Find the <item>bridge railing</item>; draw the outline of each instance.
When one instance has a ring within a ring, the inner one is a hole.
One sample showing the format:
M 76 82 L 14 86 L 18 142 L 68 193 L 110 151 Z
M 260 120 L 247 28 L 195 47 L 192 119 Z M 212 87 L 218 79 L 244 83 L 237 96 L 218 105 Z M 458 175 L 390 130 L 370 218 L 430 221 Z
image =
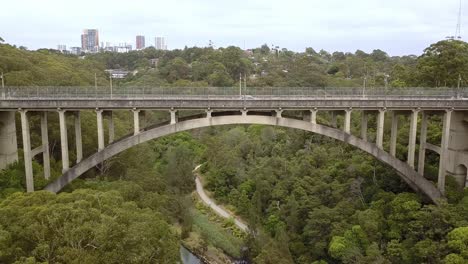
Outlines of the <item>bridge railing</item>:
M 262 99 L 279 97 L 312 98 L 340 98 L 344 97 L 359 98 L 397 98 L 401 97 L 408 98 L 468 98 L 468 88 L 462 88 L 458 89 L 450 88 L 416 88 L 412 87 L 404 88 L 341 88 L 329 87 L 325 88 L 307 87 L 249 87 L 240 89 L 239 87 L 111 87 L 49 87 L 40 86 L 36 87 L 6 87 L 2 92 L 0 99 L 129 99 L 136 98 L 140 99 L 165 98 L 211 98 L 224 97 L 250 99 Z

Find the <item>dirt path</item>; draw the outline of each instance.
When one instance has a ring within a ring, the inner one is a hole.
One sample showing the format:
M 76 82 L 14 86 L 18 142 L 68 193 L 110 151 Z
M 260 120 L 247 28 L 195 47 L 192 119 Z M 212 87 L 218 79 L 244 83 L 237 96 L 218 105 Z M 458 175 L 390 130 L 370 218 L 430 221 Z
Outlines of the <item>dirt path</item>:
M 201 166 L 202 165 L 197 165 L 193 171 L 193 172 L 196 177 L 195 181 L 196 185 L 196 189 L 198 194 L 203 202 L 209 207 L 217 214 L 222 217 L 227 219 L 232 218 L 233 218 L 236 225 L 238 227 L 245 232 L 248 232 L 248 228 L 247 225 L 234 215 L 228 212 L 220 206 L 217 205 L 205 192 L 203 188 L 203 184 L 201 182 L 199 177 L 198 170 Z

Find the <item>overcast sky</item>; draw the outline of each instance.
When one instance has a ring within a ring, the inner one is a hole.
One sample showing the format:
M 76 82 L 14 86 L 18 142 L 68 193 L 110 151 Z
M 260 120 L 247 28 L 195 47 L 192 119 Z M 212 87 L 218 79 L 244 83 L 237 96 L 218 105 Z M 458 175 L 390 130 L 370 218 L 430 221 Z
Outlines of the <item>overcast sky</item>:
M 53 0 L 1 0 L 0 35 L 8 43 L 25 46 L 31 49 L 44 48 L 56 48 L 58 43 L 70 46 L 80 46 L 80 36 L 84 28 L 98 28 L 101 42 L 121 43 L 127 42 L 135 46 L 135 36 L 141 34 L 146 36 L 146 45 L 154 45 L 154 36 L 165 36 L 169 49 L 180 48 L 186 46 L 206 46 L 211 39 L 217 47 L 235 45 L 244 48 L 258 47 L 264 43 L 271 44 L 297 51 L 304 51 L 305 47 L 311 47 L 317 50 L 324 49 L 330 51 L 353 51 L 360 49 L 368 52 L 378 48 L 392 55 L 414 54 L 419 55 L 428 45 L 455 33 L 457 19 L 459 0 L 238 0 L 234 1 L 220 0 L 112 0 L 85 0 L 75 1 Z M 462 20 L 462 36 L 466 41 L 468 28 L 468 1 L 464 0 L 463 12 L 467 19 Z

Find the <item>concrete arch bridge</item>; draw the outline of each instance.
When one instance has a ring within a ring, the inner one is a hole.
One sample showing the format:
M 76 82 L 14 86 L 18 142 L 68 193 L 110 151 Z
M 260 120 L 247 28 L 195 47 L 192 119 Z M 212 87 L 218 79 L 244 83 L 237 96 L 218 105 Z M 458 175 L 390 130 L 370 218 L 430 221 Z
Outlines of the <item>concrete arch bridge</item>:
M 63 175 L 44 188 L 55 193 L 93 167 L 131 147 L 150 140 L 175 133 L 203 127 L 238 124 L 260 124 L 298 129 L 322 135 L 342 141 L 370 154 L 397 171 L 401 178 L 413 189 L 423 193 L 435 203 L 444 198 L 446 174 L 454 176 L 462 187 L 466 187 L 468 183 L 467 173 L 468 161 L 468 101 L 465 97 L 465 89 L 460 90 L 409 88 L 398 90 L 375 89 L 367 91 L 361 89 L 305 88 L 249 88 L 248 92 L 232 88 L 137 88 L 109 91 L 104 88 L 62 87 L 36 87 L 32 88 L 6 87 L 0 101 L 0 170 L 18 159 L 15 123 L 15 112 L 20 113 L 27 188 L 28 193 L 34 191 L 32 165 L 33 157 L 42 153 L 45 178 L 50 177 L 50 162 L 47 115 L 55 113 L 59 116 Z M 84 110 L 94 110 L 96 114 L 98 146 L 98 152 L 83 158 L 80 112 Z M 133 133 L 115 141 L 112 113 L 116 110 L 128 110 L 133 112 Z M 398 126 L 398 115 L 408 115 L 410 122 L 407 159 L 403 161 L 396 158 L 396 149 Z M 441 146 L 426 143 L 428 119 L 429 115 L 441 115 L 443 121 Z M 438 179 L 436 184 L 423 177 L 426 149 L 440 154 Z M 169 122 L 140 129 L 140 112 L 146 110 L 163 110 L 168 112 Z M 29 126 L 29 116 L 31 112 L 39 112 L 41 119 L 41 146 L 32 150 Z M 74 116 L 76 155 L 76 164 L 70 168 L 66 115 Z M 377 115 L 376 142 L 370 142 L 367 137 L 368 115 Z M 385 117 L 391 114 L 390 148 L 386 151 L 383 146 Z M 351 120 L 353 111 L 360 111 L 360 135 L 351 135 Z M 319 111 L 331 112 L 331 127 L 316 123 Z M 180 111 L 204 110 L 204 114 L 178 118 Z M 109 142 L 106 147 L 103 122 L 108 119 Z M 337 115 L 344 115 L 342 129 L 336 125 Z M 419 154 L 416 168 L 416 142 L 419 130 Z M 300 112 L 300 117 L 288 115 L 289 111 Z

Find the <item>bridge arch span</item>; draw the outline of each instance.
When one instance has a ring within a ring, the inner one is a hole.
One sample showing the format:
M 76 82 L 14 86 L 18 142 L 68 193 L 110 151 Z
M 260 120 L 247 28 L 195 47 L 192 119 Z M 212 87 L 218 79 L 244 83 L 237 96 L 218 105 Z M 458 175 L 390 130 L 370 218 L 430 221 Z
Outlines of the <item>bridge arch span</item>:
M 437 203 L 443 196 L 441 192 L 429 181 L 419 174 L 405 162 L 399 160 L 383 150 L 378 148 L 376 144 L 368 142 L 340 130 L 309 122 L 288 118 L 257 115 L 224 115 L 222 116 L 207 117 L 192 119 L 149 129 L 138 134 L 124 138 L 106 147 L 102 150 L 83 160 L 70 169 L 57 179 L 45 187 L 45 190 L 53 192 L 59 192 L 62 188 L 87 171 L 104 161 L 132 147 L 150 140 L 179 132 L 200 128 L 212 126 L 239 124 L 255 124 L 277 126 L 297 129 L 311 132 L 339 140 L 354 146 L 370 154 L 397 171 L 400 176 L 410 187 L 427 195 L 433 202 Z

